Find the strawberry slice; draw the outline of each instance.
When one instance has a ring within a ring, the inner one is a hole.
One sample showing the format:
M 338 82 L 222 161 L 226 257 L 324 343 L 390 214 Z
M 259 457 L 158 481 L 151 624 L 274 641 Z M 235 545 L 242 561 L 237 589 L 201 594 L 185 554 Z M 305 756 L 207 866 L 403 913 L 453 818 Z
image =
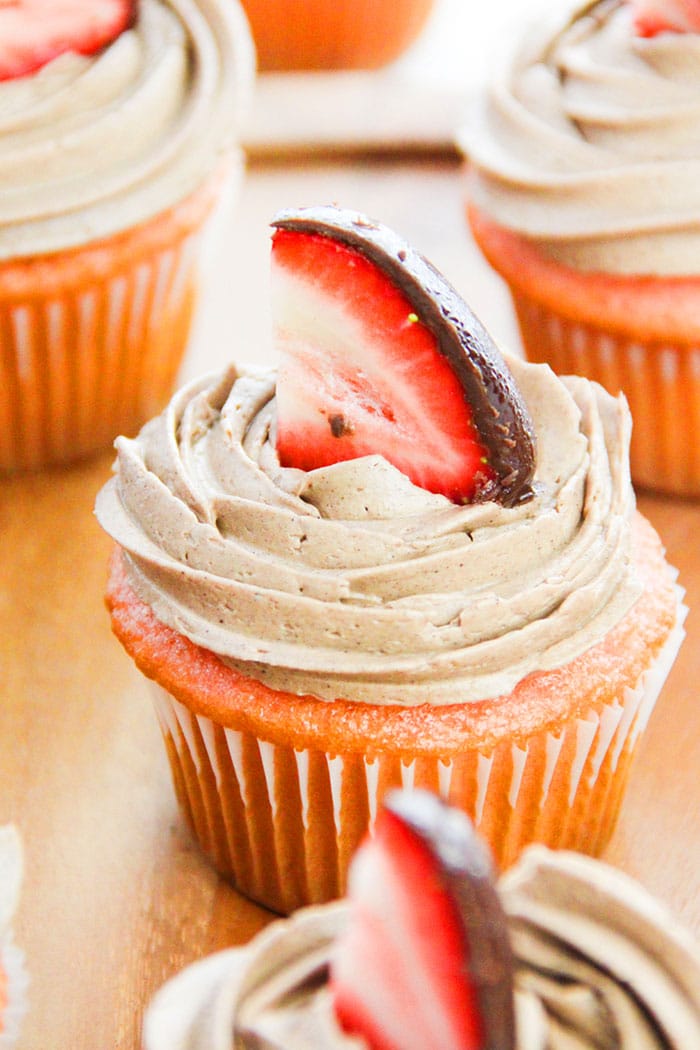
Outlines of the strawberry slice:
M 640 37 L 652 37 L 662 32 L 689 33 L 700 32 L 700 0 L 630 0 L 633 10 L 633 20 L 635 31 Z
M 273 220 L 272 271 L 274 338 L 280 361 L 277 388 L 277 449 L 281 464 L 309 470 L 365 455 L 380 454 L 417 485 L 459 503 L 495 499 L 508 506 L 529 497 L 534 464 L 534 440 L 529 416 L 510 372 L 491 339 L 459 295 L 432 266 L 391 231 L 353 212 L 331 207 L 282 212 Z
M 330 969 L 330 989 L 336 1016 L 343 1031 L 364 1037 L 371 1050 L 423 1050 L 427 1047 L 448 1047 L 452 1050 L 513 1050 L 515 1043 L 512 954 L 503 912 L 493 882 L 490 858 L 465 815 L 426 791 L 388 793 L 376 823 L 374 835 L 362 844 L 351 863 L 348 884 L 350 910 L 347 927 L 336 943 Z
M 0 0 L 0 80 L 9 80 L 25 76 L 41 68 L 53 59 L 66 52 L 92 55 L 109 44 L 126 29 L 132 25 L 136 16 L 136 0 Z

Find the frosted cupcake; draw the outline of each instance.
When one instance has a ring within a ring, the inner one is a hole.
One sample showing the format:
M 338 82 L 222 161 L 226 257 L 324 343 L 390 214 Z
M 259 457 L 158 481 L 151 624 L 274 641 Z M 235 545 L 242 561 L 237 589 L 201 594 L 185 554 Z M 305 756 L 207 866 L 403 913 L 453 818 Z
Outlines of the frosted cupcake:
M 273 309 L 280 364 L 277 374 L 232 369 L 190 384 L 133 440 L 118 439 L 116 474 L 97 499 L 97 518 L 117 542 L 108 593 L 113 629 L 153 687 L 180 805 L 208 856 L 245 893 L 279 912 L 342 894 L 349 859 L 390 786 L 423 786 L 439 792 L 470 815 L 504 867 L 532 840 L 598 853 L 614 826 L 632 756 L 682 637 L 682 609 L 657 535 L 636 511 L 628 470 L 629 416 L 624 402 L 583 379 L 558 379 L 548 367 L 504 359 L 465 303 L 432 267 L 391 231 L 353 212 L 323 207 L 278 215 L 273 243 Z
M 271 925 L 245 947 L 221 952 L 189 967 L 163 987 L 147 1010 L 144 1028 L 144 1050 L 300 1050 L 305 1047 L 371 1050 L 411 1050 L 437 1046 L 460 1050 L 494 1047 L 505 1050 L 688 1050 L 700 1041 L 700 949 L 687 932 L 637 883 L 606 865 L 581 855 L 532 847 L 493 890 L 489 861 L 459 812 L 440 811 L 433 799 L 392 797 L 390 809 L 381 815 L 374 842 L 362 847 L 352 865 L 348 900 L 299 912 L 291 919 Z
M 187 342 L 196 294 L 198 256 L 205 226 L 220 196 L 240 178 L 241 162 L 236 143 L 240 116 L 252 79 L 252 46 L 238 0 L 115 0 L 78 10 L 75 4 L 55 0 L 48 18 L 45 4 L 24 0 L 0 7 L 0 382 L 0 472 L 70 461 L 109 445 L 118 433 L 132 433 L 167 402 Z
M 18 901 L 22 872 L 22 857 L 20 840 L 14 826 L 0 827 L 0 1050 L 8 1050 L 16 1044 L 26 1007 L 26 991 L 28 982 L 23 955 L 13 940 L 12 924 Z
M 557 372 L 583 374 L 601 382 L 613 393 L 624 390 L 634 419 L 631 454 L 632 476 L 638 485 L 685 495 L 700 495 L 700 457 L 695 439 L 700 408 L 700 153 L 697 146 L 700 111 L 700 23 L 687 16 L 684 4 L 608 1 L 558 4 L 500 65 L 460 141 L 469 159 L 469 219 L 478 244 L 510 288 L 528 358 L 549 362 Z

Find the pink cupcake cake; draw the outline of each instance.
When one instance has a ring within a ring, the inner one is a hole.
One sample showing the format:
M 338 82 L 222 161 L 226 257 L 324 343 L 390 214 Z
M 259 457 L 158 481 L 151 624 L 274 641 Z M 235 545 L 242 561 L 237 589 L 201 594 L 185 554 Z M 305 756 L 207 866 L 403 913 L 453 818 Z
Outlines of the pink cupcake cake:
M 669 0 L 570 0 L 550 8 L 522 38 L 499 65 L 460 140 L 468 159 L 469 218 L 476 242 L 510 289 L 527 357 L 550 363 L 556 372 L 582 374 L 627 397 L 634 422 L 631 450 L 632 476 L 638 485 L 679 495 L 700 496 L 700 455 L 696 438 L 700 417 L 700 50 L 700 13 L 695 3 Z
M 378 821 L 375 836 L 360 848 L 353 861 L 347 901 L 300 911 L 289 920 L 274 923 L 243 948 L 224 951 L 192 965 L 163 987 L 146 1012 L 143 1050 L 371 1050 L 423 1050 L 434 1047 L 469 1050 L 688 1050 L 700 1044 L 700 948 L 672 916 L 637 883 L 606 865 L 580 855 L 531 847 L 515 867 L 494 885 L 489 856 L 464 816 L 424 792 L 392 794 Z

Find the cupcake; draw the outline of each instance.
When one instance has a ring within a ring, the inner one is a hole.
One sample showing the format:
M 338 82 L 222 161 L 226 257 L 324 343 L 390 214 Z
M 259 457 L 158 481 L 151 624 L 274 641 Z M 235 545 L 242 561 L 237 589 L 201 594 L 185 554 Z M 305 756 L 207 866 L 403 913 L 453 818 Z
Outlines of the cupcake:
M 504 358 L 469 308 L 440 274 L 397 235 L 353 211 L 325 206 L 281 213 L 274 221 L 272 306 L 278 372 L 232 368 L 188 384 L 136 439 L 118 439 L 115 475 L 97 497 L 97 519 L 116 542 L 107 597 L 113 630 L 152 686 L 181 809 L 209 858 L 243 893 L 280 913 L 342 894 L 349 860 L 389 787 L 429 787 L 468 813 L 504 868 L 533 840 L 598 853 L 611 835 L 634 751 L 681 640 L 683 614 L 675 579 L 652 527 L 636 512 L 628 465 L 629 418 L 626 404 L 583 378 L 558 379 L 548 367 Z
M 434 5 L 434 0 L 353 0 L 334 0 L 242 0 L 255 43 L 259 70 L 264 71 L 280 71 L 374 69 L 384 66 L 402 54 L 417 37 L 423 28 Z
M 358 851 L 352 865 L 348 900 L 305 909 L 268 927 L 245 947 L 220 952 L 190 966 L 159 991 L 145 1014 L 143 1050 L 300 1050 L 305 1047 L 398 1050 L 439 1046 L 459 1050 L 493 1047 L 504 1050 L 686 1050 L 700 1044 L 700 948 L 671 915 L 635 881 L 599 861 L 578 854 L 532 846 L 494 888 L 488 855 L 462 815 L 418 791 L 407 797 L 397 793 L 378 821 L 375 839 Z
M 15 1045 L 26 1009 L 26 998 L 27 978 L 23 955 L 14 943 L 11 925 L 16 910 L 20 887 L 22 867 L 22 857 L 20 839 L 14 827 L 8 825 L 0 828 L 0 1050 L 8 1050 Z
M 187 342 L 196 295 L 198 255 L 209 217 L 239 179 L 242 167 L 236 141 L 241 109 L 252 81 L 252 45 L 238 0 L 112 0 L 95 5 L 55 0 L 48 18 L 44 1 L 21 0 L 0 6 L 0 387 L 0 472 L 65 463 L 109 446 L 119 432 L 132 434 L 168 401 Z
M 550 363 L 557 372 L 583 374 L 628 397 L 634 423 L 631 450 L 632 477 L 637 485 L 686 496 L 700 495 L 700 455 L 695 438 L 700 402 L 700 158 L 697 133 L 700 117 L 700 19 L 686 15 L 686 5 L 642 0 L 558 4 L 499 67 L 459 142 L 468 157 L 469 219 L 477 244 L 510 289 L 527 357 Z

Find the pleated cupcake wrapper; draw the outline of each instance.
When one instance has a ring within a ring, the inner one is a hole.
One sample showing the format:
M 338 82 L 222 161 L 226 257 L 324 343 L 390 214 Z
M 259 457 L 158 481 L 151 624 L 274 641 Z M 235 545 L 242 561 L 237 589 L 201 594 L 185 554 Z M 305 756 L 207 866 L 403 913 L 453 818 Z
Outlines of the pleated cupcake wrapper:
M 0 306 L 0 375 L 5 394 L 0 405 L 0 470 L 29 469 L 70 461 L 109 446 L 118 433 L 132 433 L 147 418 L 159 410 L 171 390 L 185 347 L 194 301 L 193 279 L 198 237 L 193 236 L 139 265 L 134 274 L 119 274 L 106 281 L 97 281 L 77 293 L 41 301 Z
M 638 486 L 679 495 L 700 496 L 700 446 L 696 438 L 700 429 L 700 346 L 653 343 L 647 344 L 627 339 L 594 326 L 574 322 L 555 313 L 511 288 L 525 351 L 529 360 L 548 363 L 557 374 L 578 374 L 597 381 L 615 395 L 622 389 L 629 401 L 633 422 L 631 449 L 632 478 Z
M 10 933 L 6 933 L 0 940 L 0 1050 L 8 1050 L 16 1046 L 27 1007 L 27 993 L 29 982 L 23 953 L 14 943 Z
M 363 835 L 372 826 L 382 795 L 391 787 L 426 787 L 465 810 L 490 844 L 498 865 L 505 868 L 530 841 L 599 854 L 612 832 L 625 787 L 629 763 L 682 641 L 685 608 L 653 666 L 620 698 L 567 724 L 559 734 L 545 732 L 532 736 L 524 748 L 506 741 L 489 750 L 471 750 L 449 759 L 421 755 L 407 762 L 395 754 L 328 754 L 318 750 L 293 750 L 217 724 L 192 712 L 154 683 L 155 705 L 169 757 L 176 793 L 186 819 L 213 865 L 246 895 L 283 914 L 305 904 L 331 899 L 343 893 L 349 859 Z
M 210 192 L 212 204 L 197 226 L 180 229 L 173 223 L 173 235 L 148 253 L 140 252 L 132 267 L 122 262 L 110 272 L 91 275 L 87 268 L 83 279 L 45 297 L 35 288 L 26 300 L 0 300 L 0 472 L 38 468 L 79 459 L 111 445 L 118 434 L 134 435 L 143 423 L 161 410 L 171 394 L 189 339 L 197 295 L 202 254 L 206 254 L 223 214 L 240 187 L 243 169 L 240 157 L 218 196 Z M 109 241 L 103 251 L 109 260 Z

